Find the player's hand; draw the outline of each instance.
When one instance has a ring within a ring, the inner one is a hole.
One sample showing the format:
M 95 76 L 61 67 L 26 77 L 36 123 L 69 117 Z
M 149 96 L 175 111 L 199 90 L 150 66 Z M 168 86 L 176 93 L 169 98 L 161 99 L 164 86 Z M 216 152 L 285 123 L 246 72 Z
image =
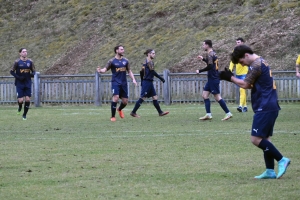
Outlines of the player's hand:
M 296 75 L 299 79 L 300 77 L 300 73 L 296 73 Z
M 197 59 L 203 60 L 203 56 L 200 55 L 196 57 L 199 58 Z
M 97 70 L 98 73 L 101 73 L 101 69 L 99 65 L 96 70 Z
M 134 78 L 133 82 L 135 85 L 136 87 L 137 85 L 137 83 L 135 79 Z
M 199 74 L 199 70 L 196 70 L 196 73 Z
M 30 77 L 34 77 L 35 74 L 31 73 L 30 76 Z
M 220 71 L 219 74 L 220 79 L 222 80 L 226 80 L 227 81 L 232 82 L 231 79 L 231 78 L 234 74 L 229 70 L 228 70 L 226 67 L 224 71 Z
M 165 83 L 165 79 L 163 78 L 159 79 L 164 83 Z

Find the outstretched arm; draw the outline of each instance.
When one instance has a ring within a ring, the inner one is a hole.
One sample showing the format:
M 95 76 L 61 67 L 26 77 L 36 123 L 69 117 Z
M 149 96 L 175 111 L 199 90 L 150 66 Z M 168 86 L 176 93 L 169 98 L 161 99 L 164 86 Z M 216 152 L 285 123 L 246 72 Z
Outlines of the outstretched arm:
M 213 65 L 209 64 L 210 65 L 206 65 L 208 66 L 204 68 L 199 70 L 196 70 L 196 73 L 199 73 L 210 70 L 211 68 L 212 70 Z
M 101 69 L 99 65 L 97 68 L 97 72 L 101 73 L 105 73 L 107 70 L 107 68 L 103 68 Z

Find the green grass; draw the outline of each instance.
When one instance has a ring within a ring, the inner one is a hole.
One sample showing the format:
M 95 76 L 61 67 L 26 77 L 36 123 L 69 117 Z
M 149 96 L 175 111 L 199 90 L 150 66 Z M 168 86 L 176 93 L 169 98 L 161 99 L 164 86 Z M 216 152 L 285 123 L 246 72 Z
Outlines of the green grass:
M 118 115 L 115 123 L 110 122 L 110 106 L 95 107 L 91 105 L 77 106 L 46 106 L 38 108 L 32 107 L 29 112 L 27 121 L 23 121 L 21 116 L 16 115 L 17 106 L 1 106 L 0 125 L 1 129 L 0 152 L 0 199 L 56 199 L 181 199 L 299 199 L 299 187 L 300 169 L 299 140 L 300 132 L 298 126 L 300 108 L 298 104 L 281 104 L 282 108 L 275 127 L 273 142 L 281 152 L 292 160 L 291 164 L 286 174 L 279 180 L 254 180 L 253 177 L 264 171 L 264 165 L 262 151 L 251 144 L 249 139 L 253 113 L 236 113 L 236 105 L 228 104 L 234 116 L 232 120 L 222 122 L 223 112 L 218 104 L 212 104 L 213 120 L 201 122 L 197 119 L 204 114 L 204 105 L 194 104 L 161 106 L 164 111 L 169 110 L 170 114 L 163 117 L 159 117 L 152 104 L 143 104 L 138 113 L 142 118 L 132 118 L 129 114 L 133 106 L 132 104 L 125 108 L 125 119 L 120 119 Z

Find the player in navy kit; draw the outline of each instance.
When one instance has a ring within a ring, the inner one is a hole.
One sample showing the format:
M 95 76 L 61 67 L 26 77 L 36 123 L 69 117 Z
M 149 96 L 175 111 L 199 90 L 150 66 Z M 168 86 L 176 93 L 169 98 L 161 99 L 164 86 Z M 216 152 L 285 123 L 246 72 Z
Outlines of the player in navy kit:
M 196 70 L 196 73 L 200 73 L 206 71 L 207 71 L 207 74 L 208 80 L 203 89 L 202 97 L 203 97 L 205 105 L 206 113 L 206 115 L 198 119 L 203 120 L 211 120 L 212 118 L 211 112 L 210 109 L 210 101 L 209 96 L 211 92 L 213 94 L 215 99 L 219 104 L 224 111 L 225 113 L 225 117 L 221 120 L 227 120 L 231 118 L 232 116 L 225 102 L 222 98 L 220 94 L 220 91 L 219 86 L 220 82 L 218 70 L 218 59 L 216 53 L 213 51 L 212 46 L 212 41 L 210 40 L 205 40 L 203 43 L 203 48 L 207 53 L 205 58 L 202 56 L 198 56 L 198 58 L 204 61 L 207 65 L 207 67 L 199 70 Z
M 112 122 L 116 121 L 115 115 L 116 111 L 116 109 L 119 113 L 120 118 L 124 118 L 124 114 L 122 110 L 127 104 L 128 102 L 128 90 L 126 74 L 127 71 L 129 75 L 133 81 L 134 84 L 137 85 L 136 81 L 130 67 L 129 61 L 124 56 L 123 58 L 124 52 L 124 47 L 121 45 L 119 45 L 114 48 L 114 52 L 116 53 L 115 57 L 109 60 L 104 68 L 97 67 L 97 71 L 100 73 L 104 73 L 108 70 L 111 69 L 112 73 L 112 77 L 111 81 L 112 85 L 112 90 L 113 96 L 111 104 L 111 114 L 112 112 L 111 120 Z M 117 104 L 120 97 L 122 101 L 120 105 L 117 109 Z
M 234 77 L 232 73 L 228 70 L 220 72 L 220 78 L 224 80 L 230 81 L 245 89 L 251 89 L 251 101 L 254 114 L 251 133 L 251 141 L 254 145 L 263 150 L 264 158 L 266 169 L 261 175 L 254 177 L 257 179 L 273 179 L 282 177 L 290 163 L 290 159 L 283 156 L 271 142 L 271 137 L 273 134 L 273 130 L 280 108 L 278 104 L 278 99 L 276 91 L 276 86 L 272 77 L 270 68 L 266 61 L 258 55 L 254 54 L 251 48 L 245 45 L 240 45 L 235 48 L 231 56 L 231 61 L 235 64 L 239 63 L 243 65 L 249 66 L 247 75 L 244 80 Z M 277 177 L 274 170 L 274 158 L 278 163 L 278 170 Z
M 15 61 L 10 73 L 12 75 L 15 77 L 15 83 L 17 92 L 18 104 L 19 106 L 17 114 L 21 114 L 22 107 L 24 99 L 25 97 L 24 112 L 22 116 L 24 121 L 28 118 L 26 116 L 30 105 L 31 89 L 31 83 L 32 85 L 31 78 L 34 76 L 35 72 L 35 67 L 33 62 L 31 59 L 27 58 L 27 51 L 24 47 L 19 50 L 20 58 Z
M 164 112 L 161 109 L 157 100 L 158 98 L 153 83 L 154 76 L 158 78 L 164 83 L 166 81 L 159 75 L 158 75 L 154 69 L 154 64 L 153 60 L 155 57 L 155 51 L 151 49 L 149 49 L 143 54 L 147 56 L 147 57 L 143 65 L 141 72 L 140 71 L 142 82 L 142 89 L 140 97 L 137 101 L 134 108 L 130 114 L 131 116 L 139 118 L 140 116 L 136 114 L 136 112 L 139 108 L 145 99 L 145 98 L 149 98 L 152 97 L 154 106 L 158 112 L 159 116 L 163 116 L 168 114 L 169 112 L 168 111 Z

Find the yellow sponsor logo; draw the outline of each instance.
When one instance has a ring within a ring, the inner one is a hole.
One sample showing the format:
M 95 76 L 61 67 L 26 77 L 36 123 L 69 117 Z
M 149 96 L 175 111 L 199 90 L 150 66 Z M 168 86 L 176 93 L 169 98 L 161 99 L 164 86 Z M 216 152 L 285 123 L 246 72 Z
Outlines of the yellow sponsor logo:
M 120 67 L 122 68 L 116 68 L 116 72 L 122 72 L 126 71 L 126 68 L 124 67 Z
M 20 69 L 20 73 L 30 73 L 30 69 Z

